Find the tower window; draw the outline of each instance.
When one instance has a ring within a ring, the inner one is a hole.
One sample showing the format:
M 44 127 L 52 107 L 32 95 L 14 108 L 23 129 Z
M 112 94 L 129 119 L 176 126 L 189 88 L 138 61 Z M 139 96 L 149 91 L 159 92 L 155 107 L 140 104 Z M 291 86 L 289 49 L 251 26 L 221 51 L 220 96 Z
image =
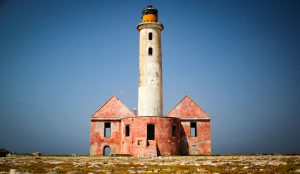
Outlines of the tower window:
M 130 126 L 128 125 L 126 125 L 125 136 L 130 136 Z
M 150 55 L 151 56 L 153 52 L 152 48 L 150 47 L 148 50 L 148 55 Z
M 176 136 L 176 126 L 174 124 L 172 127 L 172 135 L 173 137 Z
M 111 135 L 111 123 L 109 122 L 105 122 L 104 129 L 104 137 L 110 137 Z
M 190 136 L 192 137 L 196 137 L 197 135 L 197 126 L 196 122 L 191 122 L 190 125 Z
M 151 40 L 152 40 L 152 33 L 151 31 L 148 35 L 148 39 Z

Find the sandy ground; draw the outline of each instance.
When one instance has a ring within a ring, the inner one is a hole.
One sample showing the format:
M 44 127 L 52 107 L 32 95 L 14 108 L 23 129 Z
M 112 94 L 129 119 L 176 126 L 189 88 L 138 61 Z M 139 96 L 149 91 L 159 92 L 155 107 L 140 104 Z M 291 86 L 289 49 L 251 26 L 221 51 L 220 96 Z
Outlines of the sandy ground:
M 0 173 L 46 173 L 50 174 L 61 173 L 139 173 L 215 173 L 213 174 L 221 173 L 300 173 L 300 156 L 296 155 L 291 156 L 283 155 L 235 155 L 233 156 L 173 156 L 149 158 L 125 157 L 98 157 L 78 156 L 74 157 L 68 156 L 63 157 L 55 156 L 43 156 L 39 157 L 27 156 L 22 156 L 4 157 L 0 158 Z

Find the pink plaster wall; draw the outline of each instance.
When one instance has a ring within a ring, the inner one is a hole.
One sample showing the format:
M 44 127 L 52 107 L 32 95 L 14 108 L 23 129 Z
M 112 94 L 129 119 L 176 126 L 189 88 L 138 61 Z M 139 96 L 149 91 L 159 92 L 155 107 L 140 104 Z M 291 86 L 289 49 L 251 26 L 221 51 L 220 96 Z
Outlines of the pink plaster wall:
M 121 152 L 120 145 L 121 139 L 121 135 L 120 131 L 121 127 L 120 121 L 112 120 L 108 120 L 106 121 L 111 123 L 111 136 L 109 137 L 104 137 L 104 125 L 105 121 L 91 121 L 90 140 L 90 155 L 95 156 L 102 156 L 103 154 L 103 149 L 106 145 L 110 146 L 111 150 L 111 153 L 116 154 L 120 154 Z
M 135 156 L 153 156 L 152 152 L 153 153 L 157 153 L 159 155 L 178 155 L 180 151 L 179 142 L 180 144 L 180 120 L 177 118 L 173 118 L 160 116 L 156 117 L 150 116 L 149 117 L 143 116 L 132 118 L 124 118 L 124 125 L 130 125 L 130 137 L 124 137 L 123 151 L 127 153 L 131 154 Z M 155 140 L 151 140 L 147 141 L 147 124 L 155 124 Z M 172 126 L 174 125 L 176 126 L 177 130 L 176 136 L 172 137 Z
M 191 137 L 190 130 L 190 121 L 182 121 L 181 124 L 181 139 L 180 143 L 181 147 L 181 153 L 184 155 L 210 155 L 211 153 L 210 131 L 210 122 L 208 121 L 198 121 L 196 122 L 197 126 L 197 136 L 193 137 Z
M 185 96 L 169 113 L 167 116 L 181 118 L 181 153 L 188 155 L 211 155 L 211 147 L 210 118 L 208 114 L 188 96 Z M 197 137 L 191 137 L 190 135 L 190 122 L 197 122 Z
M 92 118 L 115 118 L 126 117 L 130 117 L 135 116 L 118 98 L 114 96 L 113 96 L 102 106 L 92 115 Z
M 199 106 L 188 96 L 186 96 L 170 111 L 167 115 L 167 116 L 172 117 L 176 117 L 183 118 L 181 117 L 188 118 L 209 118 L 209 115 Z
M 90 133 L 90 155 L 95 156 L 102 156 L 104 146 L 110 146 L 112 154 L 126 154 L 136 156 L 150 157 L 160 155 L 211 155 L 211 149 L 210 124 L 210 118 L 206 112 L 202 109 L 190 98 L 186 95 L 167 116 L 148 117 L 146 116 L 136 116 L 123 104 L 115 97 L 113 97 L 106 102 L 91 118 Z M 155 140 L 147 140 L 147 124 L 155 124 Z M 104 122 L 111 122 L 111 137 L 104 137 Z M 197 122 L 197 137 L 191 137 L 190 135 L 190 122 Z M 125 134 L 125 126 L 130 124 L 130 136 L 126 137 Z M 176 124 L 176 136 L 172 137 L 172 126 Z

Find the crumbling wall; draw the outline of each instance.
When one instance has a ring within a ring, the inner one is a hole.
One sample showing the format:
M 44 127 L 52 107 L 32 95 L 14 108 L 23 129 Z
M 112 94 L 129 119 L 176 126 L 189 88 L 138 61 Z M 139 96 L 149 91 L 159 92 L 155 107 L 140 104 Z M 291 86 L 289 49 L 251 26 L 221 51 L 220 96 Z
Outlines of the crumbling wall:
M 197 131 L 196 136 L 192 137 L 191 134 L 191 127 L 190 125 L 191 121 L 182 121 L 181 124 L 181 139 L 180 143 L 181 147 L 181 154 L 184 155 L 210 155 L 211 153 L 210 129 L 210 121 L 206 120 L 194 121 L 194 120 L 191 122 L 196 122 L 197 126 Z
M 176 155 L 180 154 L 180 120 L 177 118 L 173 118 L 158 116 L 159 117 L 148 116 L 150 117 L 142 116 L 138 116 L 140 117 L 126 118 L 124 120 L 124 125 L 129 124 L 131 133 L 129 137 L 125 137 L 122 143 L 123 151 L 131 154 L 135 156 L 143 156 L 145 157 L 161 155 Z M 147 124 L 151 124 L 155 125 L 155 140 L 147 140 Z M 177 132 L 175 136 L 172 136 L 172 127 L 176 125 Z
M 114 154 L 120 154 L 121 152 L 121 132 L 120 121 L 116 120 L 110 120 L 104 121 L 91 121 L 90 140 L 90 155 L 93 156 L 102 156 L 103 154 L 103 150 L 105 146 L 109 146 L 111 149 L 111 153 Z M 106 122 L 110 122 L 111 124 L 111 133 L 110 137 L 104 137 L 104 123 Z

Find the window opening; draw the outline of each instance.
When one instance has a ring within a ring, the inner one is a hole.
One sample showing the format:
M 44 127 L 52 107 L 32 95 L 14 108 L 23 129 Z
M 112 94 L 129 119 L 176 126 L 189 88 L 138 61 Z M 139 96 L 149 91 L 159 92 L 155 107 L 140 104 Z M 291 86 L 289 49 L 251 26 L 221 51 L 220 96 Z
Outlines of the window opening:
M 110 137 L 111 135 L 111 123 L 110 122 L 106 122 L 104 128 L 105 126 L 104 131 L 104 137 Z
M 148 124 L 147 127 L 147 140 L 154 140 L 155 138 L 155 128 L 154 124 Z
M 148 39 L 151 40 L 152 40 L 152 32 L 150 32 L 148 36 Z
M 176 126 L 174 124 L 172 127 L 172 136 L 176 136 Z
M 151 56 L 153 52 L 152 48 L 150 47 L 148 50 L 148 55 L 150 55 Z
M 130 136 L 130 126 L 128 125 L 126 125 L 125 136 Z
M 190 125 L 190 136 L 192 137 L 196 137 L 197 135 L 197 126 L 196 122 L 191 122 Z

